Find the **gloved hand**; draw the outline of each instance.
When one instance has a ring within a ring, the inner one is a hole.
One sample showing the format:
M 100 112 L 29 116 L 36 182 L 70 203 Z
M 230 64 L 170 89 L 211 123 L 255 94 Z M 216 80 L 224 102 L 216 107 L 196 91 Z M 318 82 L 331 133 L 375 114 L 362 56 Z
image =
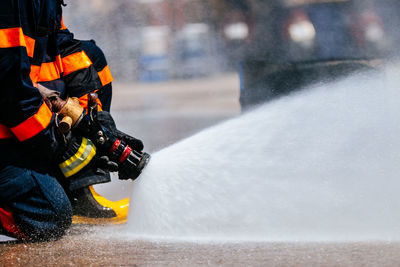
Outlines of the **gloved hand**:
M 119 168 L 118 173 L 119 179 L 124 180 L 131 179 L 135 179 L 139 176 L 143 169 L 147 164 L 150 158 L 150 155 L 142 151 L 144 147 L 142 141 L 120 131 L 116 127 L 115 123 L 109 112 L 98 112 L 97 117 L 98 122 L 109 131 L 110 131 L 113 136 L 121 141 L 117 141 L 121 145 L 117 145 L 115 150 L 117 154 L 121 156 L 121 149 L 125 148 L 131 150 L 126 154 L 122 153 L 123 156 L 122 157 L 118 156 L 117 158 L 119 158 L 118 163 Z M 124 157 L 123 161 L 120 159 Z
M 81 136 L 84 136 L 93 141 L 94 145 L 96 145 L 101 155 L 107 155 L 109 159 L 118 164 L 118 173 L 120 179 L 136 179 L 149 161 L 150 155 L 143 152 L 143 142 L 116 129 L 115 123 L 111 116 L 108 112 L 98 112 L 96 100 L 97 95 L 93 94 L 90 94 L 88 100 L 88 113 L 78 112 L 80 118 L 76 121 L 75 126 L 72 132 Z
M 110 160 L 108 156 L 102 156 L 95 158 L 95 160 L 93 166 L 100 169 L 109 171 L 110 172 L 117 172 L 119 167 L 118 168 L 118 164 Z
M 142 141 L 131 136 L 118 130 L 116 126 L 115 122 L 112 117 L 111 114 L 105 111 L 100 111 L 102 112 L 98 112 L 97 118 L 100 124 L 107 128 L 113 135 L 124 142 L 136 151 L 140 151 L 139 152 L 143 150 L 144 146 Z

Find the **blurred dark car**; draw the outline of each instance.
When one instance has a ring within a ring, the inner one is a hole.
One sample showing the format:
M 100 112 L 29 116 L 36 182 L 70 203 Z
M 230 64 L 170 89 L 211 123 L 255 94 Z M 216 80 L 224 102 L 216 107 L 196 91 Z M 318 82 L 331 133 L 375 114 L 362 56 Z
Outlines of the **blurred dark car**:
M 338 0 L 334 1 L 324 0 L 320 1 L 312 0 L 293 0 L 289 1 L 278 1 L 273 4 L 267 1 L 259 1 L 254 12 L 254 33 L 240 66 L 241 89 L 240 98 L 242 109 L 246 109 L 254 105 L 262 103 L 318 82 L 325 81 L 331 81 L 357 71 L 374 69 L 381 60 L 389 54 L 391 46 L 383 21 L 372 5 L 349 0 Z

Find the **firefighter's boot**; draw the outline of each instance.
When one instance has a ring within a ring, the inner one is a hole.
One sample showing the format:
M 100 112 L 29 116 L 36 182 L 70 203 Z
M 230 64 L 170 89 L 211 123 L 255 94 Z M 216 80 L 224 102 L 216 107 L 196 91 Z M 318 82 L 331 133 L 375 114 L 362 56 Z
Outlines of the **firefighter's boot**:
M 92 186 L 88 186 L 73 191 L 70 195 L 70 199 L 73 209 L 73 223 L 78 224 L 122 224 L 127 222 L 127 218 L 129 205 L 129 198 L 124 199 L 117 201 L 110 201 L 96 192 Z

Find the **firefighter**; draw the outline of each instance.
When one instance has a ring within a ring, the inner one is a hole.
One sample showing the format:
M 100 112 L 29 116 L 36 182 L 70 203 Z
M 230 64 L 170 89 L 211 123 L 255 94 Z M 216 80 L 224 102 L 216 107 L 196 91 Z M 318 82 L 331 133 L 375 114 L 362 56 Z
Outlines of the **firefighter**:
M 109 171 L 115 171 L 117 164 L 96 152 L 96 147 L 90 139 L 77 134 L 64 135 L 57 127 L 59 120 L 50 103 L 44 99 L 38 87 L 45 87 L 48 91 L 62 98 L 77 97 L 82 107 L 87 108 L 90 101 L 88 93 L 98 92 L 97 106 L 112 119 L 107 112 L 110 108 L 112 91 L 112 77 L 103 53 L 93 41 L 77 41 L 64 24 L 62 17 L 63 0 L 3 0 L 0 4 L 0 82 L 1 86 L 0 111 L 0 232 L 24 240 L 46 240 L 62 237 L 74 217 L 75 222 L 87 223 L 108 222 L 118 223 L 126 221 L 129 199 L 113 202 L 106 199 L 95 192 L 92 185 L 111 181 Z M 144 148 L 141 141 L 121 133 L 120 138 L 139 152 Z

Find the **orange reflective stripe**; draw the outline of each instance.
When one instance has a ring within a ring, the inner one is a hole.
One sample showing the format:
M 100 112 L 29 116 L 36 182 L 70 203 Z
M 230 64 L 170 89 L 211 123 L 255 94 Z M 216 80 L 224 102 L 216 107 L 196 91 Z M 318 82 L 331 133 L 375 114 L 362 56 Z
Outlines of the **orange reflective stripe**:
M 103 86 L 104 86 L 112 82 L 113 80 L 113 78 L 110 70 L 108 64 L 104 69 L 98 72 L 99 77 Z
M 58 55 L 57 57 L 56 55 L 56 59 L 55 63 L 59 71 L 59 73 L 63 73 L 64 71 L 63 72 L 62 60 L 60 55 Z
M 65 30 L 68 28 L 64 25 L 63 20 L 63 16 L 61 19 L 61 26 L 60 30 Z
M 33 137 L 39 133 L 43 130 L 50 124 L 52 117 L 52 113 L 48 107 L 44 102 L 36 114 L 26 120 L 17 126 L 10 129 L 18 139 L 20 141 L 24 141 Z
M 7 29 L 0 29 L 0 48 L 24 47 L 26 47 L 28 56 L 33 58 L 34 53 L 35 41 L 34 39 L 23 34 L 22 28 L 11 28 Z
M 80 105 L 85 109 L 89 108 L 88 107 L 88 94 L 85 95 L 79 98 Z M 98 111 L 102 111 L 102 104 L 100 100 L 98 98 L 97 101 L 96 101 L 98 105 Z
M 61 57 L 57 55 L 56 60 L 56 61 L 48 63 L 44 63 L 40 66 L 35 65 L 31 65 L 31 68 L 30 77 L 33 83 L 51 81 L 61 78 L 62 68 Z
M 22 29 L 23 28 L 11 28 L 7 29 L 1 29 L 0 32 L 0 48 L 8 48 L 21 46 L 26 47 L 26 44 Z
M 25 35 L 24 36 L 26 44 L 27 53 L 29 57 L 33 58 L 34 55 L 35 41 L 34 39 Z
M 61 77 L 60 75 L 61 71 L 59 69 L 57 65 L 57 62 L 51 62 L 49 63 L 42 63 L 37 81 L 39 82 L 43 82 L 55 80 L 60 78 Z
M 64 75 L 67 75 L 75 71 L 82 69 L 87 68 L 92 65 L 91 61 L 84 51 L 81 51 L 62 58 L 62 65 L 64 73 Z
M 0 139 L 5 139 L 14 137 L 14 136 L 10 129 L 6 126 L 2 124 L 0 124 Z
M 31 64 L 30 79 L 31 79 L 33 83 L 37 83 L 39 78 L 40 70 L 40 66 L 32 65 Z

